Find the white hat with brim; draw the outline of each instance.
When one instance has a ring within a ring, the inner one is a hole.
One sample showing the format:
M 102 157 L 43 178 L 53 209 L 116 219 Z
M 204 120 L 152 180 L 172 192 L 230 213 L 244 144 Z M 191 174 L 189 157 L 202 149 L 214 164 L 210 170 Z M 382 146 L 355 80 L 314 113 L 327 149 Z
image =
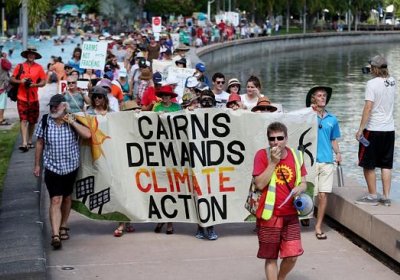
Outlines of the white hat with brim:
M 175 51 L 189 51 L 190 49 L 189 47 L 184 44 L 180 43 L 176 49 L 175 47 Z
M 39 59 L 43 57 L 37 52 L 37 51 L 36 47 L 32 46 L 28 46 L 27 49 L 21 52 L 21 55 L 23 58 L 27 58 L 28 56 L 28 54 L 33 54 L 35 55 L 35 59 Z

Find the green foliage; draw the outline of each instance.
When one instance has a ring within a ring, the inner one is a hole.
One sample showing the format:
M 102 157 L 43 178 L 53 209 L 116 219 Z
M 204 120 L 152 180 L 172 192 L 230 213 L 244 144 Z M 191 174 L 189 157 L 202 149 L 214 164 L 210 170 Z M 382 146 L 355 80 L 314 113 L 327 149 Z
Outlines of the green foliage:
M 4 178 L 6 174 L 8 168 L 9 162 L 19 131 L 19 126 L 15 126 L 10 130 L 0 130 L 0 192 L 2 191 L 3 187 Z
M 181 14 L 185 16 L 190 16 L 195 10 L 194 11 L 195 4 L 194 6 L 194 1 L 190 0 L 162 0 L 164 1 L 156 0 L 148 0 L 145 5 L 144 8 L 155 15 L 162 15 L 175 14 L 179 15 Z

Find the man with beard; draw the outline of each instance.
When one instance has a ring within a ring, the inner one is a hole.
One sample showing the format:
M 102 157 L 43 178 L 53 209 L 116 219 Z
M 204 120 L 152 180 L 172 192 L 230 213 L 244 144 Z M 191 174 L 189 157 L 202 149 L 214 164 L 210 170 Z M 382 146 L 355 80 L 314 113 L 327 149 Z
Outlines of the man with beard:
M 69 239 L 67 223 L 71 207 L 71 195 L 73 190 L 73 186 L 79 167 L 79 137 L 86 139 L 91 138 L 91 133 L 89 129 L 76 121 L 67 111 L 69 106 L 64 96 L 60 94 L 56 94 L 51 98 L 49 103 L 50 109 L 50 114 L 44 115 L 36 130 L 37 141 L 35 155 L 34 176 L 39 177 L 41 173 L 41 169 L 40 160 L 43 154 L 44 178 L 49 193 L 50 199 L 49 215 L 52 232 L 52 237 L 51 244 L 55 250 L 61 248 L 61 241 Z

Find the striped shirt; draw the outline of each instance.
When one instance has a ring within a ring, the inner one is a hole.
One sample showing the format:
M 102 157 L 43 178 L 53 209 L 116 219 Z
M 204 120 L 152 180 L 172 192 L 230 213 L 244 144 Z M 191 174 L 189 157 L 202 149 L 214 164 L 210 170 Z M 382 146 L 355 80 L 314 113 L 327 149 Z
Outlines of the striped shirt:
M 80 163 L 80 159 L 79 140 L 75 131 L 70 125 L 64 122 L 60 125 L 56 124 L 53 118 L 49 117 L 48 116 L 46 132 L 46 136 L 42 127 L 42 121 L 39 122 L 35 132 L 35 134 L 38 138 L 42 138 L 44 142 L 43 163 L 45 168 L 57 174 L 62 175 L 68 174 L 78 168 Z

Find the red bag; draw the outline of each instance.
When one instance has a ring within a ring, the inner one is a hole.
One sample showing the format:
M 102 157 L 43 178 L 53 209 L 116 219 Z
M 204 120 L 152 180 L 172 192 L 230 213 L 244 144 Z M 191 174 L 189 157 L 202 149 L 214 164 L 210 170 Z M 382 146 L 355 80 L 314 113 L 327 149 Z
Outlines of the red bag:
M 9 71 L 11 69 L 12 65 L 10 61 L 5 58 L 2 58 L 1 61 L 1 68 L 6 71 Z

